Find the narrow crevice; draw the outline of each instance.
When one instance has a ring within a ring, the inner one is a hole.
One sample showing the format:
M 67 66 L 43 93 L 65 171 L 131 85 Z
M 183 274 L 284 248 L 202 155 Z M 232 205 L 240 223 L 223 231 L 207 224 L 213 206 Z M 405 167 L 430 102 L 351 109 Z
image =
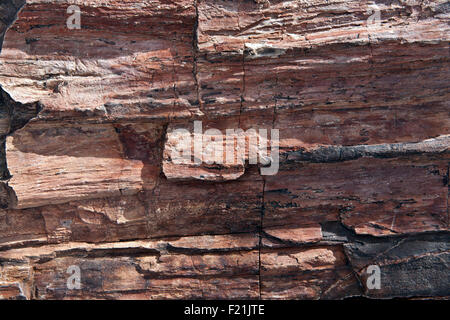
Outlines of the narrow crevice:
M 42 110 L 42 106 L 40 102 L 35 102 L 22 104 L 22 103 L 14 101 L 12 98 L 0 85 L 0 121 L 1 125 L 0 130 L 0 140 L 4 141 L 6 137 L 12 134 L 16 131 L 24 127 L 34 118 L 36 118 L 41 111 Z
M 6 138 L 18 130 L 24 127 L 34 118 L 36 118 L 42 109 L 41 103 L 37 102 L 24 104 L 14 101 L 8 93 L 0 86 L 0 169 L 0 208 L 4 209 L 9 208 L 13 208 L 17 206 L 18 199 L 13 189 L 8 184 L 9 179 L 12 177 L 8 168 L 6 149 Z
M 239 112 L 238 119 L 238 128 L 242 127 L 241 126 L 241 116 L 242 116 L 245 99 L 246 81 L 245 58 L 246 54 L 246 47 L 244 42 L 242 49 L 241 61 L 242 73 L 242 79 L 240 98 Z M 238 5 L 238 12 L 239 12 L 237 20 L 238 28 L 241 32 L 242 29 L 240 21 L 241 13 L 240 15 L 241 11 L 240 5 Z
M 11 177 L 10 173 L 8 169 L 6 155 L 6 141 L 3 140 L 1 143 L 0 148 L 0 181 L 2 181 L 9 180 Z
M 19 127 L 22 121 L 20 117 L 14 118 L 14 104 L 11 104 L 12 99 L 3 89 L 0 83 L 0 139 L 1 143 L 0 150 L 0 181 L 8 180 L 10 176 L 7 166 L 6 159 L 5 138 Z M 16 20 L 19 12 L 26 2 L 25 0 L 2 0 L 3 3 L 0 4 L 0 54 L 1 54 L 4 37 L 7 30 Z
M 242 89 L 240 99 L 239 117 L 238 122 L 238 128 L 242 127 L 241 126 L 241 118 L 243 111 L 245 99 L 246 82 L 246 78 L 245 59 L 245 44 L 243 49 L 242 56 L 242 62 L 241 60 L 242 66 Z
M 278 115 L 278 100 L 277 95 L 274 100 L 275 103 L 273 113 L 272 124 L 272 128 L 273 130 L 277 129 L 275 127 Z M 279 78 L 277 75 L 275 82 L 275 87 L 278 87 L 279 82 Z
M 13 208 L 17 206 L 18 200 L 17 196 L 15 192 L 8 184 L 4 182 L 0 182 L 0 209 L 4 209 Z
M 450 227 L 449 214 L 450 209 L 449 206 L 450 188 L 450 162 L 447 167 L 447 172 L 445 178 L 444 184 L 448 185 L 447 186 L 448 191 L 447 194 L 447 228 L 449 228 Z
M 258 247 L 258 269 L 259 295 L 259 299 L 262 300 L 262 275 L 261 277 L 262 266 L 261 253 L 263 245 L 262 241 L 263 239 L 264 218 L 265 212 L 265 203 L 266 181 L 264 175 L 263 178 L 263 187 L 262 194 L 260 220 L 260 224 L 258 232 L 258 242 L 259 240 Z
M 8 169 L 6 151 L 6 137 L 27 125 L 29 121 L 38 115 L 42 108 L 41 104 L 37 102 L 23 104 L 15 101 L 11 97 L 2 87 L 0 83 L 0 174 L 0 208 L 5 209 L 17 206 L 17 197 L 13 189 L 8 184 L 8 180 L 12 177 Z M 27 2 L 24 0 L 3 0 L 0 6 L 0 15 L 2 18 L 0 21 L 0 54 L 2 49 L 4 37 L 7 30 L 16 20 L 19 12 Z
M 16 21 L 18 13 L 23 7 L 26 3 L 26 0 L 2 0 L 2 3 L 0 3 L 0 53 L 1 53 L 4 36 L 9 27 Z

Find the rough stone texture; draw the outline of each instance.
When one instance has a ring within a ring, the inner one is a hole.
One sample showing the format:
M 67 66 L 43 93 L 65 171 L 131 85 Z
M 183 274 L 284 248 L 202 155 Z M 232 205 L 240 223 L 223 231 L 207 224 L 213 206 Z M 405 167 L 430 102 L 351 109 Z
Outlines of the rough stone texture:
M 341 299 L 351 297 L 392 298 L 444 298 L 450 296 L 449 168 L 450 164 L 450 5 L 448 1 L 240 0 L 233 1 L 211 0 L 102 1 L 98 0 L 2 0 L 0 7 L 0 299 Z M 233 147 L 237 154 L 234 163 L 218 164 L 217 155 L 201 150 L 202 164 L 176 163 L 172 156 L 180 139 L 177 128 L 192 130 L 195 120 L 202 121 L 203 129 L 219 129 L 212 135 L 203 134 L 196 138 Z M 262 149 L 244 150 L 238 139 L 263 139 L 259 130 L 279 129 L 280 162 L 278 175 L 264 176 L 261 170 L 273 160 Z M 66 27 L 67 8 L 74 3 L 81 7 L 81 30 Z M 68 268 L 75 265 L 81 269 L 81 290 L 67 289 Z M 369 289 L 367 270 L 372 264 L 381 268 L 381 289 Z M 369 23 L 375 4 L 380 10 L 380 21 Z M 239 128 L 246 132 L 226 138 L 225 130 Z M 257 165 L 251 163 L 253 151 L 263 160 Z

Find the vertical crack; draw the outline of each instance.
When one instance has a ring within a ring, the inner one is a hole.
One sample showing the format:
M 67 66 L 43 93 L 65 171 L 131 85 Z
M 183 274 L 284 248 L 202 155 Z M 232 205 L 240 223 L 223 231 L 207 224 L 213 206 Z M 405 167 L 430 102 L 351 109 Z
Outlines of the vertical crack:
M 245 59 L 245 44 L 244 46 L 242 56 L 242 88 L 240 100 L 239 119 L 238 127 L 240 128 L 241 126 L 241 116 L 243 111 L 243 107 L 245 100 L 246 81 Z
M 447 167 L 447 171 L 444 183 L 447 185 L 447 222 L 447 228 L 449 228 L 450 221 L 449 220 L 449 206 L 450 188 L 450 182 L 449 184 L 450 176 L 450 163 L 448 163 Z
M 275 103 L 273 112 L 272 125 L 272 129 L 275 129 L 275 125 L 277 120 L 278 112 L 278 96 L 275 96 Z M 275 87 L 278 88 L 279 80 L 279 78 L 277 74 L 275 81 Z
M 245 99 L 244 99 L 246 87 L 245 79 L 246 81 L 245 72 L 245 64 L 246 46 L 244 42 L 242 49 L 241 65 L 242 67 L 242 80 L 240 100 L 239 116 L 238 121 L 238 128 L 242 127 L 241 126 L 241 117 L 243 110 L 243 106 Z M 240 19 L 241 15 L 240 13 L 241 9 L 239 4 L 238 7 L 238 13 L 239 11 L 238 17 L 238 21 L 237 21 L 239 32 L 241 32 L 242 28 L 241 29 Z
M 261 255 L 262 247 L 263 227 L 263 223 L 265 212 L 265 200 L 266 180 L 264 176 L 263 177 L 263 181 L 262 200 L 261 205 L 260 222 L 260 226 L 258 232 L 259 242 L 258 261 L 258 267 L 259 273 L 258 271 L 259 280 L 258 278 L 259 284 L 259 299 L 262 300 L 262 279 L 261 274 L 262 266 Z
M 0 157 L 0 180 L 6 180 L 11 177 L 7 168 L 6 155 L 6 146 L 5 142 L 7 137 L 16 131 L 26 126 L 33 118 L 37 117 L 42 109 L 42 105 L 38 102 L 24 104 L 14 101 L 11 97 L 0 85 L 0 140 L 1 144 Z

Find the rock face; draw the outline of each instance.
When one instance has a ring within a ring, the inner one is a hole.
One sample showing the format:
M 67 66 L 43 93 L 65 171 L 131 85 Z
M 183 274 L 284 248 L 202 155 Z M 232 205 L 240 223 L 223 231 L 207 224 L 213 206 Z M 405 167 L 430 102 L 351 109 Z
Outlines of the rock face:
M 2 0 L 0 7 L 0 180 L 0 299 L 341 299 L 351 297 L 394 298 L 446 298 L 450 296 L 449 170 L 450 166 L 450 5 L 448 1 L 250 0 L 61 1 L 51 0 Z M 69 284 L 78 275 L 79 287 Z M 377 275 L 381 286 L 372 285 Z

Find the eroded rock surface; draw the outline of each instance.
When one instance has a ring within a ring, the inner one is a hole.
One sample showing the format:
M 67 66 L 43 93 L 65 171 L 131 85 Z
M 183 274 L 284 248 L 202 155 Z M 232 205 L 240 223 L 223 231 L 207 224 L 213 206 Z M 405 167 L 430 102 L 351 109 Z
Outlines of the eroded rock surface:
M 237 1 L 207 0 L 106 1 L 1 0 L 0 19 L 0 299 L 341 299 L 350 297 L 403 298 L 450 297 L 449 171 L 450 165 L 450 6 L 448 1 L 241 0 Z M 68 270 L 75 266 L 81 271 L 81 287 L 73 290 L 67 286 Z M 70 5 L 80 7 L 80 29 L 67 27 Z M 381 270 L 381 288 L 370 287 L 370 266 Z M 223 150 L 215 154 L 205 147 L 196 153 L 194 141 Z M 176 161 L 182 147 L 189 152 L 189 161 Z M 178 129 L 188 130 L 189 144 L 180 144 L 184 137 Z M 276 162 L 276 175 L 262 174 Z M 234 151 L 232 161 L 226 161 L 228 147 Z M 202 133 L 195 134 L 195 123 L 202 123 Z M 270 133 L 279 130 L 279 141 Z M 269 152 L 276 145 L 276 158 Z

